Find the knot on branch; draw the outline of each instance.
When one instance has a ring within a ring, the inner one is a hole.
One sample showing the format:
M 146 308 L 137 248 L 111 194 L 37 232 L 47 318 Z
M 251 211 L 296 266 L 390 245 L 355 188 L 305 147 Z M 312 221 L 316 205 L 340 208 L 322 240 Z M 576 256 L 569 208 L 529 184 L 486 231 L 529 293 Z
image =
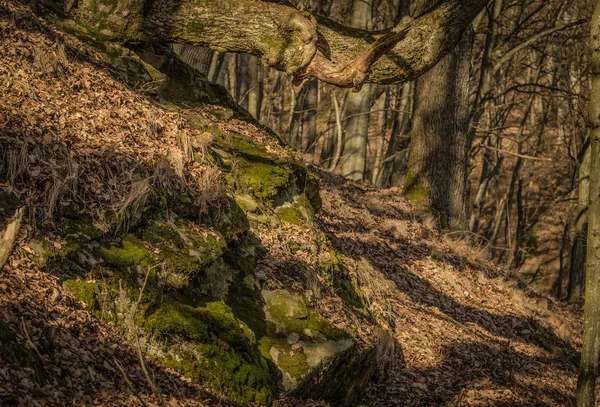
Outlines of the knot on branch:
M 284 71 L 289 74 L 294 74 L 305 67 L 311 62 L 317 51 L 317 23 L 315 18 L 311 14 L 295 11 L 289 13 L 282 21 L 279 26 L 279 29 L 275 38 L 262 39 L 265 46 L 264 59 L 267 65 Z

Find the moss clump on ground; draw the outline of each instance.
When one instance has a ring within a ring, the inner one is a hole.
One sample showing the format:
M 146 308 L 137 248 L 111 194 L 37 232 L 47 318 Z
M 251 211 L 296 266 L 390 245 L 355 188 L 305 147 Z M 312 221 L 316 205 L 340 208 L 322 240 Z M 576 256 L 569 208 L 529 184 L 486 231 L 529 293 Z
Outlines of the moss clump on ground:
M 68 237 L 72 235 L 78 237 L 83 237 L 88 240 L 92 240 L 99 239 L 102 235 L 102 231 L 94 226 L 92 217 L 88 215 L 81 215 L 76 219 L 69 219 L 65 220 L 61 226 L 62 234 L 64 234 Z
M 89 282 L 80 279 L 76 280 L 67 280 L 63 282 L 63 287 L 74 296 L 84 302 L 87 308 L 92 311 L 96 311 L 100 310 L 100 304 L 98 300 L 98 296 L 101 292 L 102 288 L 102 284 L 98 282 Z
M 368 307 L 363 298 L 364 298 L 363 294 L 353 281 L 348 280 L 340 278 L 341 279 L 336 279 L 335 289 L 338 296 L 348 304 L 357 309 L 366 312 Z
M 142 241 L 132 235 L 128 235 L 122 241 L 121 248 L 117 247 L 103 248 L 100 251 L 101 256 L 107 264 L 117 267 L 124 267 L 142 264 L 143 261 L 149 259 L 149 253 Z
M 291 206 L 286 206 L 284 207 L 279 207 L 276 209 L 276 213 L 281 220 L 285 222 L 291 223 L 297 225 L 301 225 L 307 221 L 303 216 L 295 207 Z
M 273 154 L 269 154 L 264 146 L 256 143 L 248 137 L 238 133 L 233 132 L 229 132 L 226 134 L 219 134 L 215 141 L 216 145 L 233 153 L 239 155 L 243 155 L 250 159 L 271 161 L 277 159 L 277 156 Z

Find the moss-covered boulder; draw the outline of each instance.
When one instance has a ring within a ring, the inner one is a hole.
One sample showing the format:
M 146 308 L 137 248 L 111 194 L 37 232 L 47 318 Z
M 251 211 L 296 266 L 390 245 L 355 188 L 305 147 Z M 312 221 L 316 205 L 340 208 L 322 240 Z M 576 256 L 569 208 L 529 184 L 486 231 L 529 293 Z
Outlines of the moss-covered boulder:
M 351 347 L 355 343 L 345 331 L 334 328 L 322 317 L 317 310 L 309 309 L 305 299 L 302 295 L 292 293 L 286 290 L 281 289 L 270 291 L 266 290 L 262 292 L 265 302 L 265 312 L 267 323 L 267 333 L 260 341 L 260 349 L 264 357 L 272 361 L 282 371 L 282 380 L 281 384 L 286 391 L 294 390 L 303 379 L 322 362 Z

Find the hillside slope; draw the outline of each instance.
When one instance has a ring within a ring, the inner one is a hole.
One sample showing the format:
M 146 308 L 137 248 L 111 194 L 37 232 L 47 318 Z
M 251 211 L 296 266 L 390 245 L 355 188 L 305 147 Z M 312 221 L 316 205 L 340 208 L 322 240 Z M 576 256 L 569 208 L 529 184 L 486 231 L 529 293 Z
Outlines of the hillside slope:
M 450 235 L 440 234 L 400 196 L 400 190 L 370 191 L 323 173 L 319 198 L 316 176 L 298 162 L 299 156 L 233 104 L 227 94 L 169 54 L 168 49 L 143 45 L 134 50 L 95 41 L 95 28 L 53 19 L 59 30 L 16 1 L 0 1 L 0 225 L 21 205 L 28 210 L 17 246 L 0 276 L 0 400 L 3 405 L 150 405 L 231 406 L 273 402 L 281 406 L 325 405 L 304 399 L 327 399 L 334 405 L 354 405 L 367 387 L 364 404 L 376 406 L 573 406 L 581 321 L 577 312 L 520 288 L 513 277 L 478 259 L 477 249 Z

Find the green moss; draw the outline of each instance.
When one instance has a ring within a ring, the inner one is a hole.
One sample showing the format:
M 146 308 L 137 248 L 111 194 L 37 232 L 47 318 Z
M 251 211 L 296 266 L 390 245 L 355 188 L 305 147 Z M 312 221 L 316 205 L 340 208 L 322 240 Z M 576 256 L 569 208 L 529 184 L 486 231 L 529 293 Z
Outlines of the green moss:
M 192 340 L 203 342 L 207 342 L 209 339 L 208 325 L 206 321 L 206 312 L 202 310 L 183 304 L 172 301 L 164 301 L 155 312 L 150 315 L 144 324 L 145 329 L 159 339 L 167 339 L 176 336 L 180 336 Z
M 283 189 L 289 184 L 292 178 L 292 171 L 282 166 L 271 163 L 259 161 L 253 161 L 243 158 L 238 158 L 239 167 L 238 178 L 241 183 L 242 190 L 248 191 L 262 202 L 265 202 L 277 195 Z
M 88 240 L 92 240 L 99 239 L 103 235 L 102 231 L 95 227 L 93 223 L 93 218 L 88 215 L 81 215 L 75 219 L 66 219 L 61 226 L 62 233 L 68 237 L 72 235 L 78 238 L 83 237 Z
M 293 351 L 282 351 L 278 357 L 277 364 L 284 372 L 288 373 L 291 377 L 295 379 L 299 379 L 308 373 L 309 369 L 307 361 L 307 357 L 305 353 L 300 350 L 295 352 Z
M 265 147 L 256 143 L 248 137 L 238 133 L 233 132 L 229 132 L 226 134 L 222 135 L 215 140 L 215 144 L 220 147 L 233 153 L 246 156 L 247 158 L 254 159 L 274 160 L 278 158 L 276 155 L 267 153 L 267 151 Z
M 98 282 L 89 282 L 82 280 L 67 280 L 63 282 L 63 287 L 74 296 L 86 304 L 87 308 L 93 311 L 96 311 L 100 309 L 100 304 L 97 297 L 102 289 L 102 284 Z
M 290 223 L 298 225 L 304 225 L 313 220 L 314 220 L 314 210 L 306 196 L 301 194 L 289 205 L 281 206 L 276 209 L 276 213 L 281 220 Z
M 426 205 L 429 199 L 429 194 L 425 186 L 419 178 L 415 175 L 411 175 L 407 175 L 405 183 L 403 187 L 403 193 L 413 204 L 420 205 Z
M 336 285 L 336 294 L 343 300 L 348 304 L 361 311 L 366 311 L 368 307 L 364 300 L 364 296 L 360 290 L 355 284 L 354 282 L 343 279 L 340 279 Z
M 155 221 L 150 222 L 142 233 L 142 238 L 153 245 L 158 251 L 157 256 L 159 261 L 165 263 L 177 273 L 187 276 L 196 274 L 215 259 L 222 255 L 226 241 L 213 233 L 202 233 L 186 221 L 180 220 L 179 225 L 171 224 Z
M 278 207 L 276 210 L 277 215 L 282 221 L 298 225 L 302 225 L 306 221 L 300 212 L 296 208 L 292 206 L 286 207 Z
M 187 111 L 183 111 L 183 116 L 187 119 L 189 123 L 192 128 L 203 132 L 207 132 L 211 134 L 216 137 L 222 136 L 222 133 L 217 125 L 212 121 L 206 119 L 193 112 Z
M 225 395 L 246 402 L 270 403 L 273 397 L 274 385 L 269 368 L 259 352 L 252 333 L 245 324 L 235 318 L 231 309 L 222 301 L 209 302 L 204 306 L 195 307 L 184 304 L 175 299 L 171 298 L 163 302 L 157 310 L 149 316 L 144 326 L 150 332 L 160 341 L 172 341 L 178 338 L 192 341 L 181 347 L 177 357 L 173 357 L 171 352 L 162 358 L 161 362 L 193 380 L 219 391 Z
M 313 335 L 308 335 L 307 330 L 314 333 L 320 333 L 328 340 L 334 341 L 349 338 L 349 335 L 344 331 L 333 327 L 325 320 L 320 315 L 318 311 L 308 309 L 304 299 L 301 295 L 289 293 L 287 290 L 276 290 L 272 291 L 264 291 L 263 295 L 266 301 L 265 310 L 267 320 L 273 322 L 276 326 L 278 331 L 288 334 L 293 333 L 297 333 L 302 340 L 313 341 Z
M 149 258 L 149 253 L 147 249 L 139 239 L 132 235 L 127 235 L 122 242 L 122 247 L 101 248 L 100 253 L 103 259 L 107 264 L 119 267 L 124 267 L 142 264 L 142 261 Z
M 217 391 L 224 396 L 240 401 L 250 403 L 271 404 L 274 398 L 275 384 L 271 377 L 269 368 L 263 358 L 249 361 L 224 344 L 197 344 L 185 349 L 176 358 L 168 355 L 160 359 L 162 364 L 179 372 L 192 380 Z

